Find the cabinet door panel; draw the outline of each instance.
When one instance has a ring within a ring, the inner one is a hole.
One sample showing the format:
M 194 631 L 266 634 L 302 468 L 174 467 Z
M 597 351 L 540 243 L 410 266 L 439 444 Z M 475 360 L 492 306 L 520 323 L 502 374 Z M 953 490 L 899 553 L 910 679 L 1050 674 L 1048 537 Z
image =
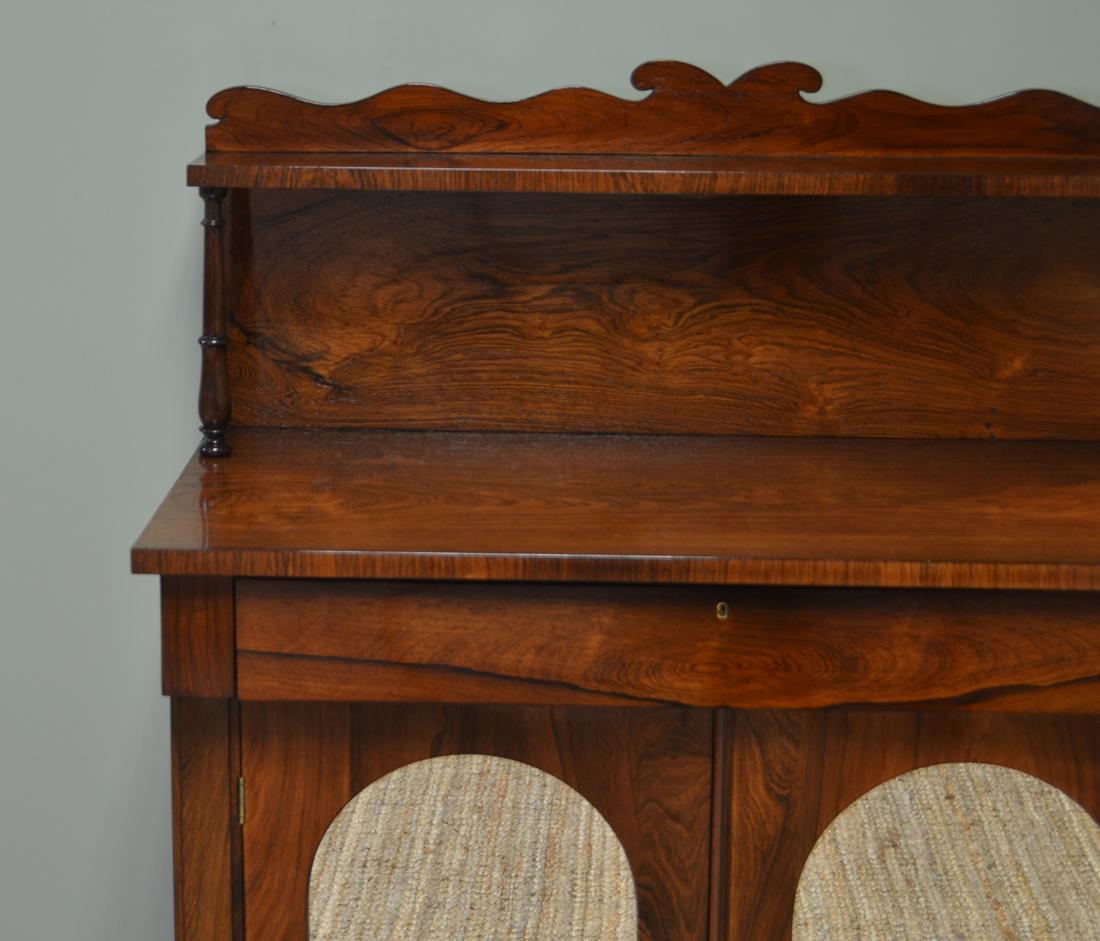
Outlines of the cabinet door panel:
M 244 774 L 249 792 L 244 844 L 247 937 L 252 941 L 305 941 L 309 870 L 319 842 L 336 814 L 360 790 L 393 770 L 428 757 L 468 753 L 489 754 L 524 762 L 562 779 L 594 805 L 611 825 L 631 860 L 638 895 L 640 940 L 649 941 L 697 941 L 706 936 L 709 867 L 712 719 L 709 711 L 681 709 L 360 704 L 242 703 Z
M 820 711 L 747 711 L 734 713 L 729 744 L 729 876 L 727 880 L 729 941 L 789 941 L 795 896 L 803 865 L 819 836 L 840 812 L 879 784 L 920 767 L 948 762 L 984 762 L 1023 771 L 1060 789 L 1096 818 L 1100 818 L 1100 720 L 1090 716 L 899 712 L 872 710 L 826 710 Z

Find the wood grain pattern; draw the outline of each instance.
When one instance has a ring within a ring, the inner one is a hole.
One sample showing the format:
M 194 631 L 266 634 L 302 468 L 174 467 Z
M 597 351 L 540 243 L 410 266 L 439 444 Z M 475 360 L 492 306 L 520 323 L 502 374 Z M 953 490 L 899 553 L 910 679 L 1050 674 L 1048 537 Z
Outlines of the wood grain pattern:
M 737 712 L 733 736 L 732 781 L 732 874 L 730 882 L 730 937 L 745 941 L 789 941 L 794 897 L 802 865 L 818 836 L 839 812 L 872 788 L 900 774 L 930 764 L 959 761 L 989 762 L 1024 771 L 1058 787 L 1100 819 L 1100 721 L 1096 717 L 826 710 L 814 712 Z
M 819 788 L 825 779 L 824 756 L 820 748 L 827 719 L 825 711 L 737 711 L 733 717 L 731 741 L 730 826 L 726 838 L 730 845 L 731 867 L 727 889 L 728 937 L 734 941 L 789 941 L 795 893 L 802 866 L 819 834 L 816 812 Z
M 189 578 L 166 577 L 161 580 L 162 671 L 162 691 L 165 695 L 216 698 L 228 698 L 236 695 L 234 592 L 232 579 L 207 577 Z
M 353 789 L 349 744 L 352 708 L 344 704 L 301 704 L 291 707 L 242 704 L 242 767 L 247 786 L 247 819 L 244 828 L 244 871 L 247 941 L 301 941 L 307 936 L 306 911 L 310 867 L 316 847 L 327 826 L 358 788 Z
M 249 937 L 261 941 L 299 941 L 305 934 L 309 864 L 326 826 L 352 795 L 390 771 L 426 757 L 464 753 L 490 754 L 525 762 L 560 778 L 592 802 L 612 826 L 631 859 L 639 894 L 640 938 L 644 941 L 696 941 L 705 935 L 708 871 L 711 719 L 708 713 L 688 710 L 600 710 L 439 706 L 366 706 L 244 703 L 245 763 L 251 802 L 245 856 L 248 875 Z
M 876 91 L 822 104 L 807 102 L 801 94 L 820 90 L 823 77 L 808 65 L 786 62 L 756 68 L 727 85 L 695 66 L 662 60 L 639 65 L 630 78 L 635 88 L 652 92 L 640 101 L 630 101 L 585 88 L 560 89 L 515 102 L 486 102 L 428 85 L 403 85 L 347 105 L 321 105 L 257 88 L 230 88 L 211 97 L 206 109 L 217 122 L 206 129 L 208 151 L 456 152 L 622 154 L 869 154 L 923 152 L 1044 155 L 1049 153 L 1100 154 L 1100 109 L 1052 91 L 1030 91 L 967 107 L 940 107 L 890 92 Z
M 241 698 L 256 701 L 338 701 L 492 703 L 539 705 L 652 706 L 655 700 L 588 690 L 566 683 L 487 676 L 478 672 L 444 666 L 413 666 L 372 661 L 306 657 L 242 650 L 239 657 L 242 682 Z
M 402 194 L 333 194 L 252 192 L 247 255 L 241 256 L 229 357 L 235 414 L 240 425 L 592 432 L 1096 439 L 1100 429 L 1100 242 L 1096 238 L 1100 207 L 1084 201 L 682 199 Z
M 510 580 L 1069 589 L 1100 589 L 1100 444 L 1080 442 L 1008 442 L 359 432 L 238 430 L 234 459 L 211 466 L 193 460 L 133 549 L 134 571 L 274 577 Z
M 969 156 L 797 157 L 602 156 L 465 154 L 269 154 L 208 152 L 187 167 L 189 185 L 249 188 L 613 194 L 671 194 L 687 196 L 751 195 L 825 196 L 940 196 L 1100 198 L 1100 160 L 1078 157 L 973 157 Z
M 709 915 L 707 941 L 730 941 L 729 929 L 730 923 L 729 897 L 731 890 L 731 859 L 734 849 L 731 844 L 732 824 L 731 799 L 733 795 L 732 773 L 734 710 L 722 708 L 712 711 L 713 730 L 712 761 L 710 881 L 708 903 Z
M 801 708 L 853 704 L 931 703 L 961 708 L 998 709 L 1001 694 L 1031 693 L 1028 709 L 1045 712 L 1044 695 L 1051 692 L 1054 711 L 1066 711 L 1072 691 L 1076 711 L 1100 713 L 1100 601 L 1088 593 L 788 590 L 630 586 L 426 584 L 415 582 L 346 582 L 243 579 L 237 589 L 240 696 L 246 699 L 350 698 L 373 701 L 598 702 L 600 696 L 708 707 Z M 337 681 L 351 662 L 369 668 L 356 687 Z M 728 618 L 715 617 L 719 600 L 728 603 Z M 298 673 L 278 672 L 287 663 L 296 665 Z M 467 682 L 461 687 L 447 681 L 456 674 Z M 385 668 L 399 668 L 387 684 Z
M 173 698 L 171 709 L 172 737 L 173 834 L 175 880 L 175 941 L 243 941 L 243 921 L 239 895 L 239 834 L 235 832 L 235 808 L 238 761 L 235 707 L 226 700 Z

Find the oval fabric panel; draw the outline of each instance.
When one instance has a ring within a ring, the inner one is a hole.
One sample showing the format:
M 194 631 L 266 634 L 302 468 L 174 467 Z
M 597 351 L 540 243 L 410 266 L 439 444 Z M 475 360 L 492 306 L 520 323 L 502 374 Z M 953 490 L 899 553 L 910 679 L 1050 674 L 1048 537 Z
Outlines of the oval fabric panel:
M 1087 812 L 1057 788 L 1021 772 L 990 764 L 958 763 L 923 767 L 880 785 L 843 811 L 823 833 L 806 862 L 796 896 L 792 939 L 796 941 L 966 941 L 1004 939 L 1015 941 L 1077 941 L 1100 937 L 1100 829 Z
M 637 906 L 633 878 L 626 855 L 611 827 L 587 800 L 560 780 L 526 764 L 478 754 L 427 759 L 398 769 L 364 789 L 346 805 L 327 830 L 315 855 L 310 882 L 309 911 L 310 941 L 462 941 L 574 941 L 634 941 L 637 936 Z

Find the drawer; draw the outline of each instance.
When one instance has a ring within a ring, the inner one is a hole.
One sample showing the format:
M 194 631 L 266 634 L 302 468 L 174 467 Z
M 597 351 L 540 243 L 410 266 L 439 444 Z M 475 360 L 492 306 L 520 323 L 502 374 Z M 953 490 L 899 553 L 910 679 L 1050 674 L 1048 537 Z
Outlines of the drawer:
M 1100 703 L 1100 604 L 1088 593 L 915 590 L 797 589 L 511 583 L 408 582 L 241 579 L 236 582 L 237 684 L 241 699 L 274 700 L 411 701 L 615 705 L 674 703 L 704 707 L 798 708 L 866 704 L 941 705 L 977 709 L 1094 712 Z

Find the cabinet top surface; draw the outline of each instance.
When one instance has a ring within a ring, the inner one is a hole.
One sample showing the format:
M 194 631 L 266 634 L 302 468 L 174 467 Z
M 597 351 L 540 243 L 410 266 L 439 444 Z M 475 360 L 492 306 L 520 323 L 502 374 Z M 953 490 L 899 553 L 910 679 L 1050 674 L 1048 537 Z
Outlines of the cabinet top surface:
M 1100 108 L 1052 91 L 1032 90 L 969 106 L 943 107 L 887 91 L 873 91 L 829 102 L 810 102 L 802 95 L 821 89 L 821 76 L 808 65 L 781 63 L 757 68 L 727 84 L 693 66 L 677 62 L 649 62 L 634 71 L 631 82 L 647 95 L 633 101 L 585 88 L 561 88 L 515 102 L 484 101 L 430 85 L 402 85 L 352 103 L 325 105 L 258 88 L 230 88 L 210 98 L 206 155 L 188 169 L 192 185 L 244 187 L 711 194 L 1100 196 Z
M 133 549 L 136 572 L 189 575 L 788 584 L 913 587 L 1100 589 L 1100 443 L 1081 442 L 843 439 L 241 429 L 235 430 L 235 456 L 223 461 L 192 460 Z

